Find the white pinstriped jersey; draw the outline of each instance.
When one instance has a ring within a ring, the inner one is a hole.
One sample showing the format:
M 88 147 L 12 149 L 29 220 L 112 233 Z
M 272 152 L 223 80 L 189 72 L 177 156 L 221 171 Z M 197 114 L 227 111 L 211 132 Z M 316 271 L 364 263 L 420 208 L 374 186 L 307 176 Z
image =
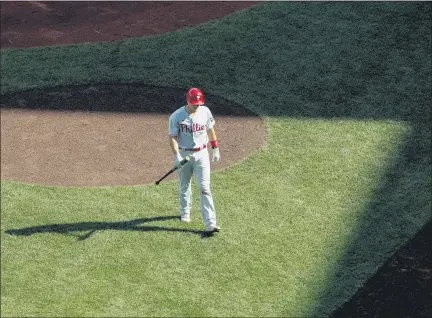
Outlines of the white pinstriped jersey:
M 178 143 L 180 148 L 194 148 L 203 146 L 208 144 L 209 141 L 207 131 L 214 127 L 215 122 L 213 117 L 209 108 L 203 105 L 199 105 L 195 114 L 189 114 L 185 106 L 181 107 L 172 114 L 169 119 L 169 136 L 178 136 Z

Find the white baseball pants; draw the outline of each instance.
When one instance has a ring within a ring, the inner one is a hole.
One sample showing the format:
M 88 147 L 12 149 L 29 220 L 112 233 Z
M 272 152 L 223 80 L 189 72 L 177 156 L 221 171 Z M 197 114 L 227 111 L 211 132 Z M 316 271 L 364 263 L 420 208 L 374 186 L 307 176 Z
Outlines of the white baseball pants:
M 180 155 L 184 158 L 189 155 L 190 159 L 178 172 L 180 187 L 180 212 L 181 216 L 190 215 L 192 203 L 192 191 L 191 187 L 192 175 L 195 175 L 200 194 L 200 208 L 204 224 L 208 232 L 216 227 L 216 214 L 213 200 L 210 188 L 210 160 L 207 148 L 196 152 L 180 150 Z

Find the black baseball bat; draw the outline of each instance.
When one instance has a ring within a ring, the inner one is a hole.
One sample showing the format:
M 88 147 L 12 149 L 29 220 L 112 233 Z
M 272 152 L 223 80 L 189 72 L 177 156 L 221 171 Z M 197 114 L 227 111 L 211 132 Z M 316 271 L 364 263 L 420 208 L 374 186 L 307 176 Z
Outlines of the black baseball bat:
M 178 169 L 177 167 L 173 167 L 172 169 L 167 172 L 164 176 L 154 183 L 157 185 L 164 179 L 170 175 L 172 173 Z M 190 160 L 189 156 L 187 156 L 180 162 L 181 166 L 182 166 Z

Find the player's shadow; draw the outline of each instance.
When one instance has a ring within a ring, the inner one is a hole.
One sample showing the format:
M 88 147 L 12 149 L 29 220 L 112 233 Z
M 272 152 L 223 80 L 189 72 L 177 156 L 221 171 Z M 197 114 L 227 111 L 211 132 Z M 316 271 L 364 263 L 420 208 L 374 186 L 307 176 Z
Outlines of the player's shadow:
M 129 231 L 154 232 L 156 231 L 165 232 L 180 232 L 200 235 L 203 239 L 205 236 L 205 232 L 203 231 L 189 229 L 160 226 L 154 226 L 144 225 L 147 223 L 159 221 L 166 221 L 180 218 L 177 216 L 158 216 L 160 217 L 142 218 L 128 221 L 114 222 L 88 222 L 76 223 L 54 224 L 44 225 L 15 229 L 6 230 L 7 234 L 18 236 L 28 236 L 40 233 L 56 233 L 74 236 L 79 240 L 86 240 L 96 232 L 106 230 Z M 86 232 L 83 234 L 79 232 Z

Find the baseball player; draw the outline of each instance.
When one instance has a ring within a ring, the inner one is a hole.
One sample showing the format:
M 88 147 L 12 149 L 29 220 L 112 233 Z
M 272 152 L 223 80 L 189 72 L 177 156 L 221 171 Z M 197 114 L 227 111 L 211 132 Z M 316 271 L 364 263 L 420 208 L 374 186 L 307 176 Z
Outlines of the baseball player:
M 192 175 L 195 174 L 197 183 L 200 191 L 200 207 L 203 220 L 206 230 L 206 234 L 211 235 L 220 230 L 216 223 L 216 213 L 210 187 L 210 160 L 207 146 L 209 142 L 212 148 L 212 160 L 215 162 L 220 160 L 220 154 L 217 142 L 216 134 L 214 128 L 215 121 L 208 107 L 204 106 L 204 95 L 200 89 L 196 88 L 190 88 L 186 94 L 187 105 L 176 110 L 169 118 L 169 141 L 171 149 L 174 155 L 175 166 L 179 168 L 178 172 L 180 187 L 180 211 L 181 221 L 188 223 L 191 219 L 192 194 L 191 183 Z M 191 159 L 181 167 L 180 163 L 187 155 Z

